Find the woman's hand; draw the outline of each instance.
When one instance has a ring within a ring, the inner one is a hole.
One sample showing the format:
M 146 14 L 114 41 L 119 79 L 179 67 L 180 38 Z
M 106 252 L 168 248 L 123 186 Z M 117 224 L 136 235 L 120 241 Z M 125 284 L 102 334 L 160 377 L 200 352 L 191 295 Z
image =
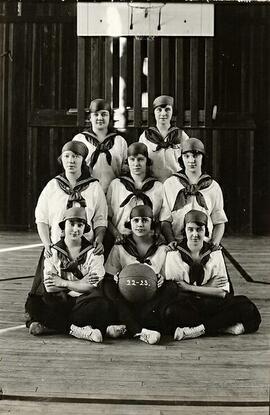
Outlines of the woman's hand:
M 215 288 L 220 288 L 224 287 L 224 286 L 228 281 L 228 280 L 227 276 L 217 275 L 214 276 L 203 285 L 208 287 Z
M 190 286 L 191 288 L 190 284 L 189 284 L 183 280 L 181 279 L 182 280 L 177 280 L 175 281 L 179 287 L 181 291 L 190 291 Z
M 177 249 L 177 242 L 178 241 L 175 240 L 171 241 L 168 245 L 167 243 L 166 250 L 167 252 L 172 251 L 178 250 Z
M 52 257 L 51 244 L 48 244 L 44 245 L 44 257 L 47 258 Z
M 120 233 L 119 233 L 115 235 L 115 244 L 121 244 L 123 243 L 125 239 L 125 235 L 124 235 Z
M 113 278 L 117 285 L 119 281 L 119 272 L 113 276 Z
M 46 288 L 58 287 L 59 288 L 65 288 L 66 286 L 66 281 L 59 277 L 58 274 L 51 272 L 52 273 L 48 273 L 44 279 L 44 284 Z
M 162 274 L 157 274 L 157 279 L 158 277 L 157 282 L 157 287 L 160 288 L 161 288 L 161 287 L 163 284 L 165 280 L 164 276 L 160 275 Z
M 94 241 L 93 245 L 94 247 L 94 252 L 93 250 L 94 255 L 102 255 L 104 252 L 104 247 L 102 243 L 98 241 Z
M 88 276 L 88 281 L 91 285 L 95 285 L 96 286 L 99 281 L 99 276 L 95 273 L 93 273 Z

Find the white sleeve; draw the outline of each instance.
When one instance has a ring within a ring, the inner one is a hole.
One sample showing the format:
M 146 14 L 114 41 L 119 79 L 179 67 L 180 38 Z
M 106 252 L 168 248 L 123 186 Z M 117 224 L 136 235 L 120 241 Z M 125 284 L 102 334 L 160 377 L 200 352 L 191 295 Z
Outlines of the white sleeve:
M 226 276 L 228 277 L 224 259 L 221 249 L 217 251 L 215 251 L 210 254 L 210 263 L 211 269 L 210 274 L 210 278 L 212 278 L 217 275 L 222 276 Z M 230 289 L 229 282 L 228 282 L 222 287 L 221 288 L 229 293 Z
M 87 257 L 85 262 L 82 266 L 82 273 L 84 277 L 94 273 L 98 275 L 100 281 L 102 279 L 105 273 L 104 264 L 104 256 L 102 255 L 95 255 L 93 254 L 93 250 L 92 250 L 87 253 Z
M 45 283 L 45 279 L 49 276 L 50 273 L 54 273 L 58 275 L 60 278 L 60 268 L 59 270 L 60 262 L 57 253 L 54 249 L 52 257 L 44 259 L 43 277 L 43 281 L 44 285 L 46 291 L 51 293 L 64 291 L 63 290 L 63 289 L 59 287 L 51 287 L 47 288 Z
M 224 204 L 222 191 L 218 183 L 216 181 L 215 184 L 215 190 L 213 195 L 214 197 L 214 206 L 210 216 L 213 224 L 214 225 L 227 222 L 227 217 L 224 210 Z
M 146 144 L 145 130 L 140 136 L 138 141 L 143 143 Z
M 107 227 L 107 223 L 108 211 L 107 203 L 105 195 L 99 183 L 96 183 L 95 202 L 95 212 L 93 216 L 93 228 L 95 229 L 100 226 L 102 226 Z
M 57 267 L 58 260 L 57 255 L 55 252 L 55 250 L 53 250 L 53 255 L 49 258 L 45 258 L 44 261 L 44 265 L 43 274 L 44 280 L 50 273 L 54 273 L 59 274 Z
M 166 257 L 165 270 L 166 279 L 171 280 L 183 280 L 189 283 L 188 266 L 188 265 L 183 262 L 180 253 L 176 251 L 171 251 L 173 252 L 168 252 Z
M 120 254 L 119 250 L 120 246 L 116 245 L 114 245 L 107 259 L 105 266 L 105 271 L 110 274 L 113 275 L 114 275 L 121 271 L 122 269 L 121 263 L 120 260 Z
M 49 203 L 50 199 L 49 182 L 44 188 L 41 193 L 38 200 L 35 210 L 35 219 L 36 223 L 42 222 L 43 223 L 47 223 L 45 224 L 49 225 Z
M 80 133 L 76 134 L 72 139 L 72 141 L 79 141 L 83 142 L 86 141 L 84 134 Z
M 162 206 L 160 211 L 159 218 L 160 222 L 165 221 L 172 222 L 172 218 L 171 211 L 170 211 L 168 203 L 166 198 L 164 185 L 162 185 Z

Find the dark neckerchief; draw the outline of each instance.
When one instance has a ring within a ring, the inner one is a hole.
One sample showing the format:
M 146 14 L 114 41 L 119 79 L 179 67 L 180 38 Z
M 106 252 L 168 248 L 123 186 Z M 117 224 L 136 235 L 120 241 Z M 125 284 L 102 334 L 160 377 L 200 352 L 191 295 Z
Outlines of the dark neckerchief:
M 177 144 L 181 144 L 182 140 L 182 130 L 177 127 L 171 127 L 168 131 L 168 133 L 165 138 L 160 134 L 159 130 L 155 127 L 150 127 L 146 130 L 145 131 L 145 135 L 147 139 L 151 142 L 155 144 L 157 144 L 156 150 L 154 151 L 158 151 L 161 149 L 166 149 L 171 148 L 175 145 Z M 168 139 L 165 141 L 166 137 Z
M 123 176 L 119 177 L 120 182 L 124 185 L 127 191 L 131 192 L 124 200 L 120 205 L 120 207 L 124 207 L 127 203 L 128 204 L 131 199 L 134 195 L 137 199 L 141 199 L 145 205 L 147 205 L 152 208 L 153 208 L 152 202 L 148 196 L 144 193 L 146 192 L 153 188 L 154 184 L 158 180 L 152 177 L 146 177 L 144 181 L 144 183 L 141 189 L 137 189 L 135 186 L 135 183 L 131 176 L 126 175 L 128 176 Z
M 97 161 L 101 153 L 105 153 L 107 162 L 110 166 L 111 164 L 112 158 L 111 154 L 109 150 L 113 147 L 117 133 L 116 131 L 109 131 L 102 143 L 99 142 L 96 135 L 91 128 L 90 130 L 84 131 L 80 134 L 83 134 L 87 140 L 89 142 L 94 146 L 96 147 L 95 151 L 92 153 L 90 161 L 90 167 L 93 168 Z
M 151 266 L 152 264 L 149 258 L 150 257 L 154 255 L 159 247 L 160 246 L 164 244 L 159 237 L 154 235 L 153 239 L 153 243 L 149 248 L 145 254 L 145 255 L 141 256 L 138 251 L 137 246 L 131 234 L 125 238 L 125 239 L 122 245 L 126 252 L 136 258 L 137 262 L 144 263 Z
M 88 188 L 89 184 L 93 182 L 98 180 L 92 177 L 89 173 L 90 172 L 84 172 L 77 181 L 75 186 L 71 189 L 70 184 L 66 177 L 65 173 L 61 173 L 61 174 L 55 177 L 56 180 L 59 186 L 69 197 L 67 203 L 66 209 L 72 207 L 74 202 L 78 202 L 81 206 L 82 207 L 86 207 L 86 203 L 84 198 L 82 197 L 81 192 L 86 189 Z
M 197 286 L 201 286 L 204 279 L 204 266 L 208 261 L 210 257 L 211 252 L 215 250 L 219 250 L 218 246 L 213 249 L 209 243 L 205 242 L 204 241 L 203 246 L 200 252 L 200 261 L 194 261 L 191 255 L 191 253 L 187 245 L 187 239 L 184 239 L 177 247 L 181 254 L 182 260 L 189 265 L 189 279 L 192 286 L 196 282 Z
M 57 254 L 61 262 L 60 266 L 63 271 L 67 272 L 71 272 L 77 279 L 81 279 L 84 277 L 81 271 L 79 270 L 78 265 L 83 264 L 86 260 L 87 252 L 94 247 L 83 235 L 81 249 L 76 259 L 72 260 L 69 255 L 68 250 L 63 238 L 51 247 L 56 250 L 57 250 Z
M 200 190 L 208 188 L 212 183 L 212 178 L 207 174 L 201 175 L 197 184 L 190 184 L 188 177 L 184 173 L 178 172 L 172 175 L 178 178 L 181 184 L 185 187 L 179 191 L 176 197 L 174 205 L 172 211 L 176 211 L 182 209 L 188 202 L 189 196 L 195 196 L 198 204 L 206 210 L 208 210 L 204 197 Z

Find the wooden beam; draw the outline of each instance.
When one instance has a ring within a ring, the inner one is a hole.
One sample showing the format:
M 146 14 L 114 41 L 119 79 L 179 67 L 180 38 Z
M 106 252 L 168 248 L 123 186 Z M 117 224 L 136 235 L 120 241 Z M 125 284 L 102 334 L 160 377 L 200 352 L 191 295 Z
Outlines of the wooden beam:
M 141 127 L 142 112 L 141 114 L 142 100 L 142 87 L 141 83 L 142 69 L 141 46 L 141 40 L 134 38 L 133 49 L 133 96 L 134 118 L 134 127 Z
M 162 37 L 161 40 L 161 94 L 170 94 L 170 80 L 171 78 L 170 73 L 170 69 L 169 64 L 170 66 L 169 53 L 169 38 L 167 37 Z
M 191 126 L 199 124 L 198 123 L 198 38 L 191 38 L 190 41 L 190 99 L 191 121 Z
M 112 86 L 113 80 L 113 56 L 112 52 L 113 45 L 113 41 L 111 37 L 107 37 L 105 38 L 105 42 L 104 73 L 104 97 L 107 102 L 112 103 L 112 90 L 113 84 Z
M 185 108 L 184 101 L 184 38 L 178 37 L 175 42 L 175 105 L 177 113 L 176 116 L 176 124 L 181 127 L 184 123 L 184 112 Z
M 77 68 L 77 106 L 78 110 L 77 117 L 77 126 L 83 127 L 85 123 L 85 38 L 83 37 L 78 37 L 78 45 Z
M 209 38 L 205 38 L 205 74 L 204 97 L 205 120 L 205 125 L 211 125 L 212 120 L 213 98 L 213 38 L 207 37 Z

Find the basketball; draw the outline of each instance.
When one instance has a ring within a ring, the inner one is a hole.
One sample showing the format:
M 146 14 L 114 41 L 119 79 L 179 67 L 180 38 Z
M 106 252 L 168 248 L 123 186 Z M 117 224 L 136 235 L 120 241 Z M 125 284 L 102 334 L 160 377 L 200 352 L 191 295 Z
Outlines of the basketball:
M 133 303 L 145 302 L 151 299 L 154 295 L 157 289 L 157 277 L 155 273 L 152 268 L 147 265 L 143 264 L 131 264 L 122 269 L 119 275 L 118 286 L 119 284 L 119 289 L 124 298 L 130 302 Z

